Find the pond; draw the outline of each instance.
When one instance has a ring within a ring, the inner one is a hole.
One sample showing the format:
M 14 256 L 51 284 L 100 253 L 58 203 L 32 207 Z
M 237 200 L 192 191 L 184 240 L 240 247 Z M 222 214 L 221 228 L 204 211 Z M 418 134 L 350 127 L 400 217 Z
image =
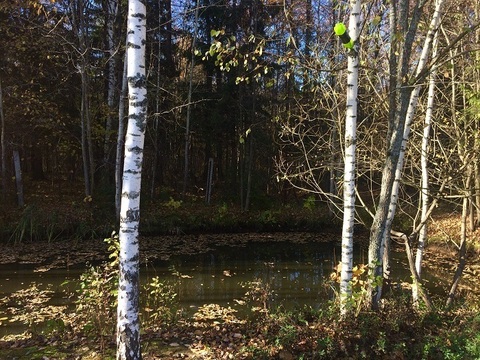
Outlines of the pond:
M 260 242 L 250 235 L 248 241 L 220 246 L 211 246 L 195 253 L 175 255 L 163 260 L 157 256 L 141 264 L 141 281 L 145 283 L 155 276 L 159 276 L 161 280 L 174 284 L 181 305 L 186 308 L 195 308 L 204 304 L 214 303 L 224 306 L 233 305 L 235 299 L 241 299 L 246 291 L 244 284 L 259 279 L 264 283 L 269 284 L 275 295 L 274 301 L 288 308 L 306 305 L 314 305 L 332 298 L 335 292 L 327 282 L 341 256 L 341 248 L 338 242 L 330 241 L 303 242 L 285 241 L 275 238 L 274 234 L 268 239 L 262 238 Z M 54 293 L 49 305 L 72 305 L 62 285 L 66 280 L 77 281 L 85 268 L 85 264 L 47 270 L 34 265 L 20 264 L 0 265 L 0 298 L 5 298 L 13 293 L 29 287 L 34 284 L 40 289 L 51 289 Z M 410 281 L 404 252 L 393 252 L 393 272 L 396 281 Z M 3 320 L 0 329 L 0 337 L 9 334 L 23 332 L 26 328 L 19 323 L 10 324 L 4 313 L 0 315 Z M 367 262 L 367 253 L 365 248 L 355 246 L 354 264 L 363 264 Z M 148 257 L 148 250 L 143 250 L 144 257 Z M 427 271 L 424 275 L 427 279 L 429 275 Z

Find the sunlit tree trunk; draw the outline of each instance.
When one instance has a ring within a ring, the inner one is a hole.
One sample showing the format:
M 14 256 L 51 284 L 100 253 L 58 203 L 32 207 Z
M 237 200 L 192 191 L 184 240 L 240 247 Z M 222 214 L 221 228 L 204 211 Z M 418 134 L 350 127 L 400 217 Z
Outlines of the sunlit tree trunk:
M 391 32 L 390 37 L 389 62 L 389 85 L 391 89 L 397 89 L 398 80 L 401 76 L 401 66 L 398 64 L 402 62 L 398 58 L 399 49 L 400 45 L 395 33 Z M 405 6 L 402 2 L 399 5 L 397 1 L 391 1 L 390 5 L 389 20 L 390 29 L 398 29 L 399 31 L 406 32 L 406 14 L 398 10 Z M 397 105 L 400 95 L 398 91 L 390 91 L 389 96 L 389 122 L 387 139 L 391 139 L 391 132 L 395 126 Z M 383 250 L 383 275 L 387 280 L 390 276 L 390 261 L 389 257 L 390 253 L 390 241 L 386 240 Z
M 415 260 L 415 267 L 418 277 L 421 278 L 421 271 L 424 249 L 427 239 L 427 231 L 428 229 L 427 218 L 429 210 L 429 179 L 428 158 L 431 126 L 433 114 L 433 110 L 435 95 L 435 90 L 436 84 L 435 80 L 437 72 L 435 67 L 430 73 L 428 94 L 427 107 L 424 123 L 421 151 L 421 220 L 421 224 L 423 224 L 419 232 L 419 237 Z M 432 47 L 432 59 L 436 59 L 437 54 L 438 32 L 435 32 Z M 417 287 L 413 285 L 412 293 L 414 305 L 418 303 L 418 296 Z
M 369 264 L 372 270 L 369 278 L 373 279 L 373 285 L 371 289 L 369 299 L 373 308 L 377 308 L 382 292 L 383 266 L 383 259 L 386 243 L 390 241 L 390 234 L 398 200 L 398 196 L 403 167 L 405 153 L 412 123 L 420 94 L 421 85 L 416 84 L 409 97 L 408 106 L 404 99 L 400 99 L 400 108 L 396 116 L 399 120 L 392 133 L 391 148 L 383 171 L 382 178 L 381 196 L 372 227 L 369 250 Z M 437 30 L 441 17 L 440 11 L 444 0 L 436 0 L 435 9 L 419 60 L 416 70 L 416 81 L 421 80 L 420 76 L 423 72 L 426 66 L 431 45 L 434 35 Z
M 128 5 L 127 32 L 127 71 L 129 102 L 128 123 L 125 141 L 125 149 L 119 238 L 120 242 L 119 261 L 119 276 L 117 322 L 117 359 L 141 359 L 140 342 L 139 303 L 139 242 L 140 196 L 143 155 L 147 110 L 147 96 L 145 62 L 146 24 L 146 5 L 144 0 L 129 0 Z
M 340 296 L 340 309 L 342 316 L 348 312 L 348 304 L 352 294 L 351 284 L 353 263 L 353 237 L 355 214 L 355 189 L 356 167 L 356 140 L 358 75 L 359 59 L 357 45 L 354 49 L 350 49 L 348 53 L 347 84 L 347 97 L 345 127 L 345 148 L 344 171 L 344 196 L 343 215 L 341 269 Z M 360 17 L 361 7 L 360 0 L 351 0 L 350 4 L 351 10 L 349 22 L 349 35 L 353 41 L 357 41 L 360 31 Z

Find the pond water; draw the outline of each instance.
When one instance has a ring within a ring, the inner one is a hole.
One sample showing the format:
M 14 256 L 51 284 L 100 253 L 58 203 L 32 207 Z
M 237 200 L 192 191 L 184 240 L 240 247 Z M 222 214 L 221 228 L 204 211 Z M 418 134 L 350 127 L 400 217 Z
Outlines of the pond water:
M 142 283 L 146 283 L 153 277 L 158 275 L 162 281 L 168 281 L 175 285 L 181 305 L 187 308 L 192 308 L 210 303 L 216 303 L 224 306 L 233 304 L 235 299 L 241 299 L 246 290 L 241 284 L 259 279 L 270 285 L 275 294 L 274 301 L 288 307 L 312 305 L 333 297 L 333 290 L 325 284 L 341 256 L 341 248 L 337 242 L 294 243 L 286 241 L 258 242 L 249 241 L 243 246 L 228 246 L 218 247 L 207 252 L 190 255 L 174 256 L 167 261 L 156 260 L 141 266 Z M 18 265 L 3 265 L 0 269 L 0 299 L 20 290 L 27 288 L 34 282 L 40 289 L 48 287 L 56 293 L 50 303 L 54 305 L 67 304 L 71 301 L 65 294 L 65 289 L 61 284 L 68 280 L 78 280 L 85 267 L 81 266 L 67 269 L 54 269 L 47 271 L 36 271 L 34 266 Z M 393 252 L 394 273 L 397 281 L 410 281 L 404 253 Z M 4 320 L 0 330 L 0 337 L 10 333 L 23 331 L 22 326 L 15 327 Z M 356 246 L 354 264 L 362 264 L 367 262 L 366 249 Z M 5 317 L 4 313 L 0 315 L 0 319 Z M 428 272 L 423 275 L 428 278 Z

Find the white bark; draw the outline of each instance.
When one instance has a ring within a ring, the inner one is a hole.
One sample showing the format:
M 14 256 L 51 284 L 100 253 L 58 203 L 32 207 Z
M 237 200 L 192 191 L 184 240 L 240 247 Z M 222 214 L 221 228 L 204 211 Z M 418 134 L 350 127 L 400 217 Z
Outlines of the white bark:
M 428 229 L 427 218 L 429 210 L 429 183 L 428 160 L 431 124 L 432 122 L 435 93 L 435 80 L 437 71 L 435 67 L 430 74 L 429 83 L 427 106 L 425 117 L 421 149 L 421 169 L 422 173 L 421 184 L 421 222 L 423 225 L 419 233 L 418 247 L 417 248 L 415 262 L 415 267 L 418 277 L 421 278 L 421 268 L 424 250 L 427 239 L 427 231 Z M 435 59 L 437 55 L 438 31 L 436 31 L 434 37 L 432 47 L 432 59 Z M 418 302 L 418 294 L 417 289 L 414 285 L 412 289 L 413 300 L 415 304 Z
M 355 213 L 355 186 L 356 164 L 356 133 L 357 111 L 358 75 L 359 58 L 356 50 L 351 50 L 348 57 L 347 80 L 347 103 L 346 107 L 345 140 L 344 181 L 344 200 L 343 213 L 341 271 L 340 294 L 340 309 L 342 316 L 348 312 L 348 304 L 352 294 L 351 284 L 353 263 L 353 236 Z M 350 4 L 351 8 L 349 23 L 349 35 L 355 42 L 359 36 L 360 26 L 360 17 L 361 7 L 360 0 L 351 0 Z
M 420 93 L 421 85 L 416 84 L 411 94 L 409 103 L 405 118 L 405 123 L 402 142 L 400 150 L 399 156 L 395 170 L 395 178 L 392 186 L 392 190 L 388 209 L 388 213 L 380 251 L 380 262 L 383 256 L 385 244 L 390 236 L 390 232 L 395 214 L 398 200 L 399 187 L 402 176 L 403 165 L 404 161 L 406 148 L 412 124 Z M 416 76 L 420 75 L 426 67 L 431 45 L 435 34 L 438 30 L 441 18 L 441 10 L 444 0 L 436 0 L 435 9 L 424 44 L 416 70 Z M 378 301 L 381 296 L 381 287 L 379 287 L 376 296 Z
M 140 213 L 140 201 L 141 179 L 146 120 L 147 95 L 145 65 L 146 21 L 146 8 L 145 1 L 139 0 L 129 0 L 128 7 L 127 30 L 127 74 L 129 94 L 129 113 L 128 124 L 125 142 L 125 152 L 119 234 L 120 246 L 119 258 L 120 262 L 120 273 L 118 293 L 117 326 L 117 359 L 141 359 L 140 344 L 139 305 L 139 244 L 138 233 Z

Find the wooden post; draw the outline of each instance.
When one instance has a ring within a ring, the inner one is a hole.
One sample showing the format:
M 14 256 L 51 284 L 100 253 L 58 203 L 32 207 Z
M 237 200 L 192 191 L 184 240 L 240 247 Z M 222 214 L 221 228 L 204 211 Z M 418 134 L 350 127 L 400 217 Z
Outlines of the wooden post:
M 23 185 L 21 167 L 21 161 L 20 157 L 19 152 L 18 150 L 14 150 L 13 153 L 13 157 L 15 174 L 15 178 L 17 193 L 17 202 L 19 207 L 25 206 L 24 205 L 24 200 Z

